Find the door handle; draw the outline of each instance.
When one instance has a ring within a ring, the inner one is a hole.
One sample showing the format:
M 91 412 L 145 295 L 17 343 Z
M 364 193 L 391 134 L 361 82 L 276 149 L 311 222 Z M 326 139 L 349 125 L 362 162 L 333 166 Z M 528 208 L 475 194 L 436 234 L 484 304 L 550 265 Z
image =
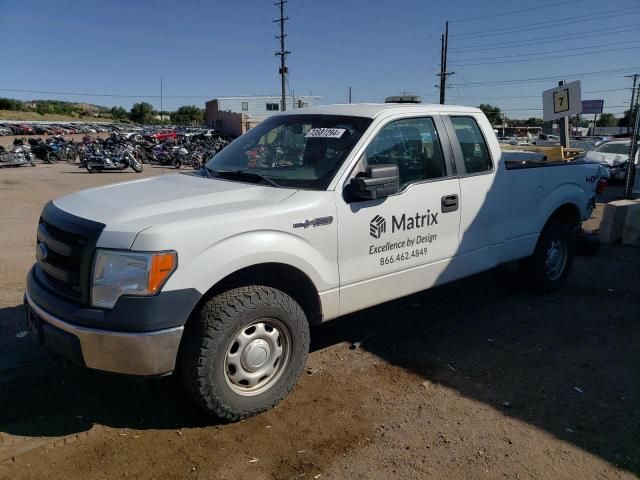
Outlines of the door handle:
M 442 213 L 446 213 L 451 212 L 458 210 L 459 202 L 458 195 L 455 194 L 451 195 L 446 195 L 441 198 L 441 209 Z

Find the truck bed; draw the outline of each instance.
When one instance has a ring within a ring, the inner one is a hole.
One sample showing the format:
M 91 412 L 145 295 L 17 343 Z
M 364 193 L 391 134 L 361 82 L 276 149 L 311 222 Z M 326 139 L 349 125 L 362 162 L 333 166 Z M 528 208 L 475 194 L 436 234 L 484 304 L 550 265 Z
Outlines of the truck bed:
M 560 146 L 554 147 L 522 146 L 501 145 L 502 157 L 507 169 L 535 168 L 553 166 L 559 166 L 571 164 L 581 164 L 585 163 L 581 155 L 585 152 L 581 149 L 571 148 L 566 149 Z

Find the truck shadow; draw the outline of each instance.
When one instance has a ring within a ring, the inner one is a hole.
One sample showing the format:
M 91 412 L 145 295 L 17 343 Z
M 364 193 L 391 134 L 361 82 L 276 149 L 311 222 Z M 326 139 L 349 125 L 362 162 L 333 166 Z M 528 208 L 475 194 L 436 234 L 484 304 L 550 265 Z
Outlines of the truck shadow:
M 637 472 L 640 466 L 638 391 L 640 331 L 636 321 L 640 302 L 619 281 L 631 286 L 640 282 L 640 251 L 611 247 L 618 260 L 577 260 L 576 271 L 566 289 L 555 295 L 533 296 L 516 282 L 512 272 L 495 270 L 372 308 L 312 329 L 312 352 L 346 342 L 356 345 L 393 364 L 521 420 L 615 464 Z M 96 424 L 118 428 L 163 429 L 209 426 L 214 423 L 195 406 L 175 377 L 143 381 L 69 367 L 55 360 L 37 359 L 21 367 L 18 374 L 5 366 L 0 373 L 0 432 L 30 437 L 59 436 L 86 431 Z M 18 321 L 22 314 L 21 306 L 0 310 L 0 318 Z M 608 285 L 616 285 L 615 292 L 609 292 Z
M 498 269 L 357 313 L 342 321 L 323 325 L 314 333 L 314 349 L 318 350 L 339 342 L 362 343 L 360 347 L 392 364 L 412 372 L 433 383 L 451 388 L 468 398 L 480 401 L 507 416 L 516 418 L 616 465 L 640 473 L 640 389 L 638 383 L 640 376 L 640 327 L 637 322 L 640 302 L 633 286 L 640 282 L 640 251 L 617 246 L 604 249 L 610 258 L 577 258 L 572 276 L 563 291 L 548 295 L 532 295 L 513 273 Z

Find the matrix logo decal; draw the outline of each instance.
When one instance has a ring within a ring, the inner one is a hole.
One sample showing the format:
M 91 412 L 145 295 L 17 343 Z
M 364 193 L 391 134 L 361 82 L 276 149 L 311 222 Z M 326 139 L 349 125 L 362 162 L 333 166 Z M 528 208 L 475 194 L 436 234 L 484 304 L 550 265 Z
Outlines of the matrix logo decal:
M 382 234 L 386 232 L 386 220 L 382 217 L 380 215 L 376 215 L 370 222 L 370 234 L 373 238 L 378 239 L 380 238 Z

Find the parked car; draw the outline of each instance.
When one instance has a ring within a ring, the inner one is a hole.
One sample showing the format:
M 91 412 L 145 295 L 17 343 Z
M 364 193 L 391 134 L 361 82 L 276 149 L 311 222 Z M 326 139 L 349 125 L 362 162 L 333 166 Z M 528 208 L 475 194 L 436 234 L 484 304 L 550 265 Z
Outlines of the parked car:
M 310 326 L 517 260 L 523 261 L 523 283 L 538 291 L 551 292 L 563 287 L 572 266 L 575 233 L 592 212 L 603 168 L 598 164 L 582 162 L 505 161 L 490 123 L 480 109 L 441 105 L 365 104 L 305 108 L 270 117 L 219 152 L 195 175 L 165 175 L 74 193 L 45 204 L 37 230 L 36 263 L 28 275 L 25 302 L 30 327 L 48 348 L 88 368 L 141 376 L 166 375 L 178 368 L 188 391 L 203 410 L 228 420 L 237 420 L 272 407 L 291 391 L 303 370 L 309 349 Z
M 621 139 L 606 142 L 600 145 L 594 150 L 586 152 L 585 159 L 605 165 L 609 171 L 611 179 L 616 180 L 624 180 L 626 177 L 631 144 L 631 139 Z M 637 146 L 634 163 L 638 164 L 640 150 Z
M 19 135 L 26 135 L 33 134 L 34 132 L 33 127 L 27 124 L 19 124 L 21 125 L 17 125 L 17 130 Z
M 149 135 L 150 137 L 154 138 L 159 141 L 164 141 L 168 139 L 173 139 L 177 138 L 177 134 L 175 130 L 173 130 L 163 129 Z

